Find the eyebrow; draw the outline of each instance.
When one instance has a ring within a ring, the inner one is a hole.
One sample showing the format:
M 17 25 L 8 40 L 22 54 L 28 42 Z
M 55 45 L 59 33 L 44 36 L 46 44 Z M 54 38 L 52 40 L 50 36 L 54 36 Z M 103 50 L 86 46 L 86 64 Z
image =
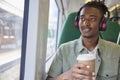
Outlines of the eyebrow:
M 98 17 L 95 15 L 90 15 L 90 17 Z
M 98 16 L 92 15 L 89 16 L 91 17 L 95 17 L 96 18 Z M 80 15 L 80 17 L 84 17 L 86 15 Z

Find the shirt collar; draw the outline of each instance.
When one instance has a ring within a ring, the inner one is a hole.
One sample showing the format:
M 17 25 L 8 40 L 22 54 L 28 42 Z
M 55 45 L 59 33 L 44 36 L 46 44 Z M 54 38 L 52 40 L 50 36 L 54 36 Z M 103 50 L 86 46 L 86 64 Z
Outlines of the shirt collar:
M 81 52 L 85 47 L 84 46 L 82 40 L 82 36 L 80 36 L 80 38 L 78 40 L 76 48 L 77 53 Z M 97 50 L 98 48 L 101 52 L 103 50 L 104 46 L 104 44 L 101 38 L 99 36 L 99 38 L 97 46 Z
M 105 49 L 105 45 L 104 40 L 99 37 L 98 46 L 99 53 L 103 53 L 104 49 Z
M 78 40 L 76 48 L 77 53 L 81 52 L 84 48 L 82 41 L 82 36 L 80 36 L 80 38 Z

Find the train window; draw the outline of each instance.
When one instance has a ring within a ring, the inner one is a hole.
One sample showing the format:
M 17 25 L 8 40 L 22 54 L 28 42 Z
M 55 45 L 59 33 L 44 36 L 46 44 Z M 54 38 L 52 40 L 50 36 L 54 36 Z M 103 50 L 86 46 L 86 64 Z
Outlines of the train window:
M 57 42 L 56 44 L 57 40 L 57 32 L 58 26 L 57 28 L 58 20 L 58 8 L 56 4 L 55 0 L 50 0 L 49 14 L 49 18 L 48 29 L 48 33 L 47 46 L 47 60 L 54 52 L 55 54 L 56 48 Z
M 19 80 L 20 72 L 20 67 L 21 51 L 22 34 L 23 17 L 24 5 L 24 0 L 1 0 L 0 3 L 0 80 Z

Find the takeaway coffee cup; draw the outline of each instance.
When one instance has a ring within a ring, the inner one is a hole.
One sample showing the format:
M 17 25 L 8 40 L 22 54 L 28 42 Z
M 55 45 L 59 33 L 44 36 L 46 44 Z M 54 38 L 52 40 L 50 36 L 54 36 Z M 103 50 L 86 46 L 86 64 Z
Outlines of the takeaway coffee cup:
M 95 72 L 95 62 L 96 56 L 93 54 L 82 54 L 78 56 L 77 59 L 78 63 L 88 65 L 86 66 L 90 66 L 90 69 L 89 67 L 90 71 Z

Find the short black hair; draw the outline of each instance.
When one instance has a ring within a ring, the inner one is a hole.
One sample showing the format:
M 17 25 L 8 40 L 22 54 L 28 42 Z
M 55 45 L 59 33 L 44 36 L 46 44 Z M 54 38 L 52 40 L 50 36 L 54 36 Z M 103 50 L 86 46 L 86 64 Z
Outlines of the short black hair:
M 93 7 L 98 9 L 98 11 L 99 9 L 103 17 L 106 13 L 107 12 L 109 12 L 107 7 L 104 3 L 99 1 L 100 2 L 96 1 L 92 1 L 90 2 L 89 2 L 83 5 L 79 10 L 77 14 L 79 16 L 82 9 L 86 7 Z

